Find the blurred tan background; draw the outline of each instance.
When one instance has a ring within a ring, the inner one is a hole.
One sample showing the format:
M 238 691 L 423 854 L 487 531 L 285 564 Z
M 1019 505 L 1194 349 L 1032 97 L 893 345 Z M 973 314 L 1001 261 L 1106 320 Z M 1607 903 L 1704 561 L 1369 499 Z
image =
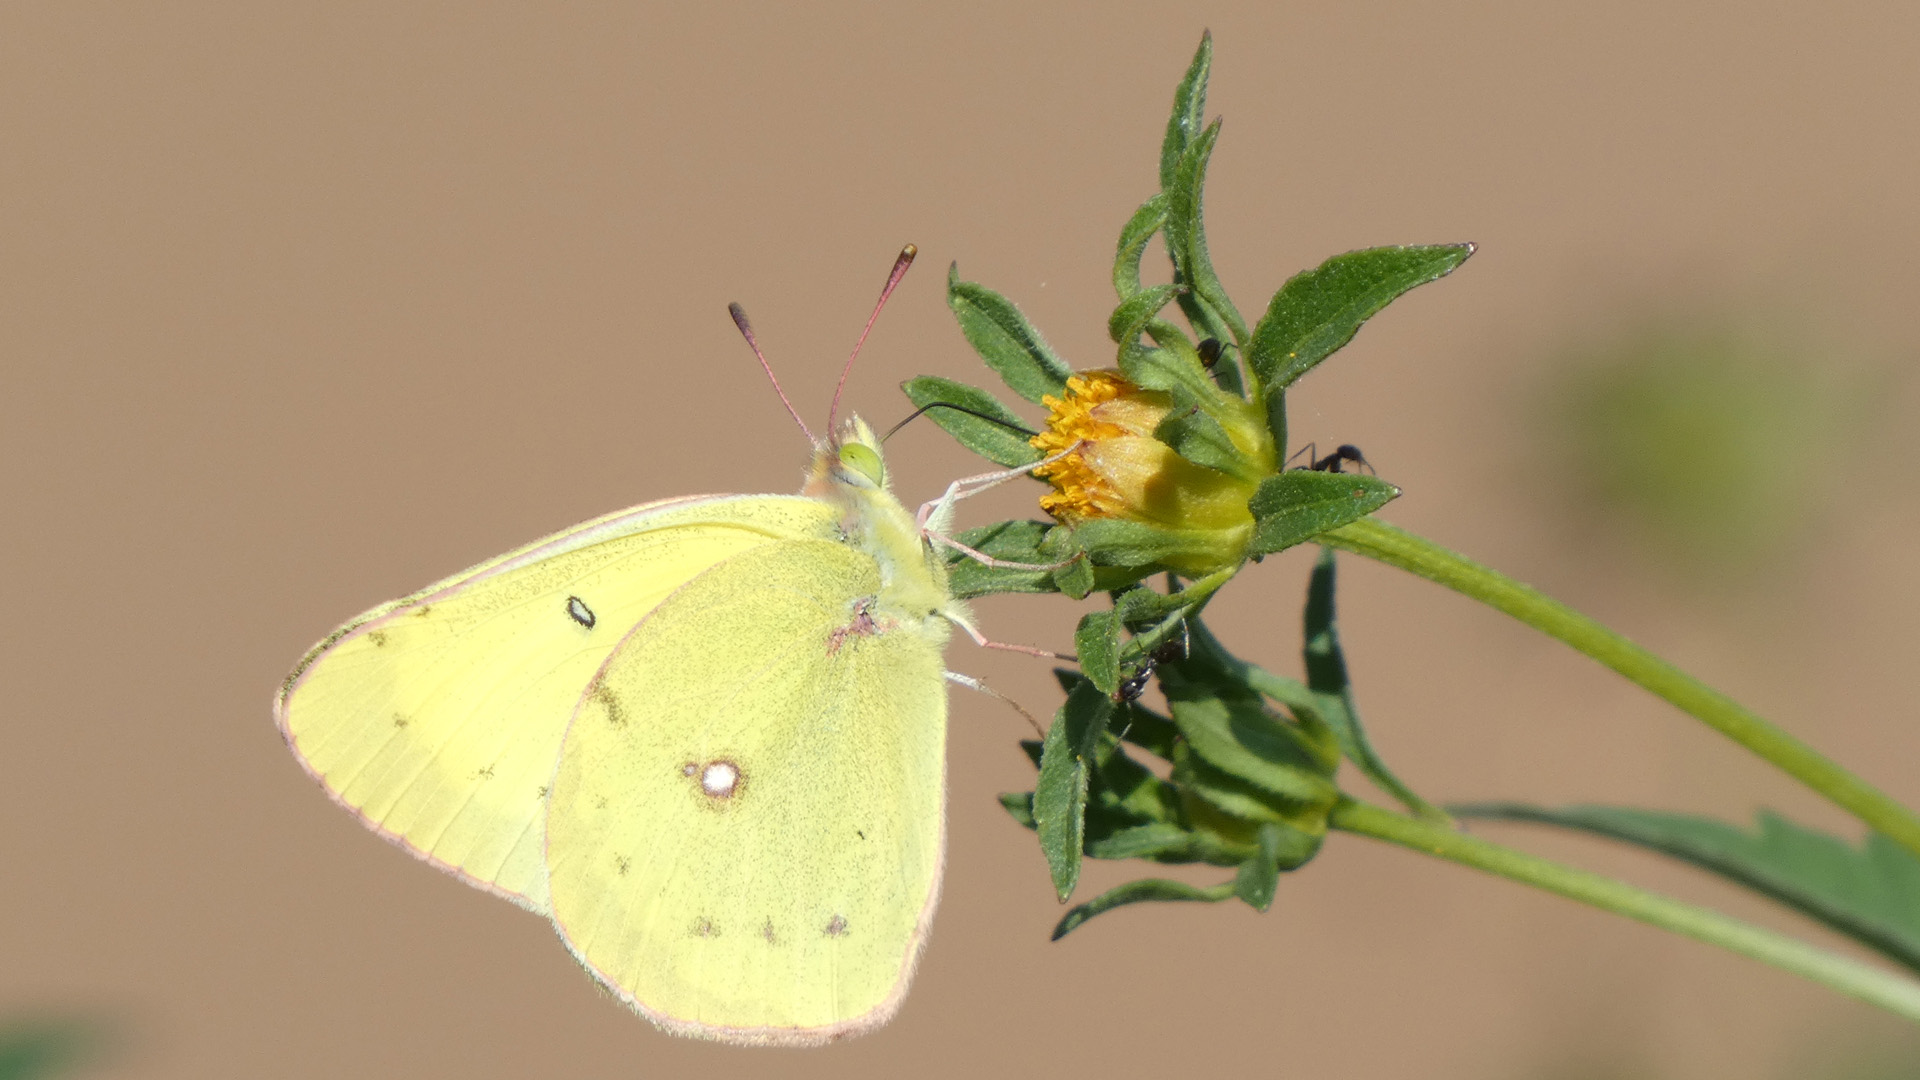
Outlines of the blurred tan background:
M 0 10 L 0 454 L 6 636 L 0 655 L 0 1019 L 76 1019 L 107 1032 L 90 1074 L 115 1077 L 1264 1075 L 1324 1078 L 1868 1077 L 1920 1067 L 1920 1039 L 1887 1016 L 1738 958 L 1366 840 L 1336 836 L 1262 917 L 1239 905 L 1134 907 L 1049 945 L 1056 906 L 1037 849 L 992 797 L 1029 784 L 1018 717 L 986 699 L 955 695 L 947 892 L 915 988 L 892 1026 L 826 1051 L 743 1051 L 666 1038 L 595 991 L 540 920 L 423 867 L 367 833 L 303 777 L 271 726 L 268 699 L 309 644 L 359 610 L 578 519 L 667 494 L 794 489 L 806 451 L 724 313 L 741 300 L 797 404 L 814 419 L 901 242 L 923 250 L 853 377 L 850 400 L 878 423 L 906 414 L 896 383 L 919 372 L 986 382 L 943 304 L 945 264 L 1012 296 L 1077 366 L 1110 364 L 1108 267 L 1118 226 L 1151 189 L 1170 92 L 1205 26 L 1218 42 L 1210 111 L 1227 117 L 1208 199 L 1214 257 L 1243 308 L 1256 311 L 1289 274 L 1356 246 L 1474 240 L 1481 250 L 1457 275 L 1400 301 L 1292 395 L 1295 441 L 1354 442 L 1407 494 L 1384 515 L 1542 586 L 1659 649 L 1910 801 L 1920 801 L 1920 733 L 1908 684 L 1920 631 L 1914 297 L 1920 293 L 1920 9 L 1909 3 L 1693 3 L 1308 5 L 1303 3 L 633 6 L 11 4 Z M 1845 823 L 1712 734 L 1565 649 L 1424 582 L 1349 560 L 1343 623 L 1363 707 L 1383 752 L 1430 797 L 1629 802 L 1747 819 L 1761 803 L 1852 835 Z M 1598 471 L 1623 460 L 1656 479 L 1707 459 L 1629 391 L 1705 350 L 1690 402 L 1712 414 L 1751 368 L 1773 390 L 1727 422 L 1755 448 L 1721 462 L 1760 492 L 1701 533 Z M 1215 625 L 1249 655 L 1295 672 L 1305 553 L 1261 565 L 1216 607 Z M 1694 875 L 1607 847 L 1509 828 L 1490 834 L 1797 930 L 1805 927 Z M 917 502 L 975 464 L 926 423 L 890 444 L 901 496 Z M 1060 599 L 1000 598 L 979 606 L 998 635 L 1064 645 L 1076 612 Z M 955 644 L 949 662 L 1044 710 L 1055 696 L 1044 666 Z M 970 523 L 1032 513 L 1030 486 L 968 509 Z M 1085 896 L 1141 868 L 1095 865 Z

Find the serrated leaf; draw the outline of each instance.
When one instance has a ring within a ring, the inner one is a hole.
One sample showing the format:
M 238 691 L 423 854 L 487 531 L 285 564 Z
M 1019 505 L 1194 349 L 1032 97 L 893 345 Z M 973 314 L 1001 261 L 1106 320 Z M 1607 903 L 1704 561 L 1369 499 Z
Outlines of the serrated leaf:
M 1176 273 L 1175 281 L 1190 286 L 1192 295 L 1220 320 L 1220 328 L 1234 344 L 1246 344 L 1248 337 L 1246 325 L 1223 288 L 1212 265 L 1204 228 L 1204 187 L 1207 165 L 1221 127 L 1217 119 L 1189 143 L 1175 169 L 1172 182 L 1166 186 L 1168 213 L 1165 235 Z M 1196 319 L 1196 328 L 1212 320 Z M 1215 333 L 1213 326 L 1206 326 L 1202 332 Z
M 1772 811 L 1760 811 L 1755 833 L 1715 819 L 1686 814 L 1603 806 L 1571 806 L 1559 810 L 1514 803 L 1482 803 L 1450 807 L 1456 816 L 1549 824 L 1611 838 L 1671 856 L 1760 892 L 1852 938 L 1912 970 L 1920 971 L 1920 860 L 1879 833 L 1869 833 L 1863 846 L 1796 824 Z
M 1113 281 L 1119 299 L 1125 301 L 1142 290 L 1141 265 L 1145 249 L 1153 236 L 1165 226 L 1167 201 L 1164 193 L 1158 193 L 1148 200 L 1138 209 L 1123 229 L 1117 244 Z
M 956 598 L 963 599 L 998 593 L 1040 593 L 1057 591 L 1051 570 L 1031 570 L 989 566 L 964 553 L 949 550 L 946 555 L 949 573 L 949 589 Z M 955 537 L 957 541 L 995 559 L 1032 565 L 1051 565 L 1055 560 L 1041 549 L 1046 535 L 1054 527 L 1045 522 L 1010 520 L 966 531 Z
M 932 376 L 920 376 L 902 383 L 901 388 L 917 408 L 940 404 L 958 406 L 959 408 L 931 408 L 926 415 L 972 452 L 1008 468 L 1030 464 L 1043 456 L 1020 430 L 1028 427 L 1027 422 L 1012 412 L 987 391 L 953 380 Z M 1003 422 L 995 423 L 970 413 L 984 414 Z
M 1075 648 L 1081 672 L 1104 694 L 1111 695 L 1117 691 L 1119 680 L 1119 622 L 1112 611 L 1088 613 L 1080 619 L 1075 634 Z
M 1337 630 L 1335 596 L 1335 557 L 1332 548 L 1323 548 L 1312 573 L 1304 615 L 1304 656 L 1308 688 L 1318 699 L 1319 712 L 1338 736 L 1343 752 L 1372 781 L 1422 819 L 1449 822 L 1447 815 L 1412 791 L 1386 765 L 1371 744 L 1357 714 L 1346 665 Z
M 1171 113 L 1162 146 L 1159 179 L 1163 190 L 1172 185 L 1176 169 L 1188 146 L 1203 129 L 1205 104 L 1212 57 L 1211 36 L 1208 30 L 1203 36 L 1187 70 L 1177 85 Z
M 1018 396 L 1038 404 L 1043 396 L 1061 394 L 1071 370 L 1010 300 L 978 283 L 961 281 L 955 263 L 949 274 L 948 301 L 967 339 L 976 351 Z
M 1282 391 L 1327 356 L 1350 341 L 1362 324 L 1406 291 L 1450 273 L 1474 252 L 1472 244 L 1372 248 L 1338 255 L 1290 279 L 1273 298 L 1252 336 L 1247 356 L 1266 394 Z
M 1069 911 L 1055 927 L 1051 938 L 1056 941 L 1096 916 L 1118 907 L 1141 902 L 1218 902 L 1235 896 L 1234 884 L 1230 883 L 1209 887 L 1201 887 L 1166 879 L 1144 879 L 1117 887 Z
M 1036 830 L 1057 892 L 1063 902 L 1071 893 L 1078 879 L 1084 834 L 1086 801 L 1093 756 L 1113 711 L 1110 699 L 1089 681 L 1075 685 L 1047 733 L 1033 803 Z
M 1240 864 L 1234 884 L 1235 895 L 1255 910 L 1265 912 L 1270 908 L 1276 892 L 1280 868 L 1280 855 L 1282 826 L 1270 822 L 1260 826 L 1257 836 L 1257 853 Z
M 1109 316 L 1108 327 L 1110 338 L 1117 344 L 1135 343 L 1159 311 L 1185 290 L 1185 286 L 1174 284 L 1163 284 L 1140 290 L 1119 303 Z
M 1370 514 L 1400 494 L 1400 489 L 1371 476 L 1296 469 L 1274 475 L 1263 481 L 1248 504 L 1257 521 L 1248 555 L 1262 555 L 1280 551 Z

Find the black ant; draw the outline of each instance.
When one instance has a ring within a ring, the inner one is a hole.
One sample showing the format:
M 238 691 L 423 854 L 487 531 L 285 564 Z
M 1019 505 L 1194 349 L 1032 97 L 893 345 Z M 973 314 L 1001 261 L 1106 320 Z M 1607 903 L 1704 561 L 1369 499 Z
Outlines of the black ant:
M 1190 646 L 1188 633 L 1183 624 L 1181 639 L 1165 642 L 1142 660 L 1138 669 L 1121 680 L 1116 690 L 1111 697 L 1116 704 L 1123 704 L 1138 699 L 1160 664 L 1184 658 L 1188 655 Z
M 1310 443 L 1288 460 L 1291 461 L 1304 455 L 1310 464 L 1297 467 L 1305 470 L 1338 473 L 1344 472 L 1343 463 L 1352 463 L 1362 467 L 1370 474 L 1375 471 L 1357 446 L 1350 444 L 1341 444 L 1325 457 L 1315 457 L 1316 444 Z

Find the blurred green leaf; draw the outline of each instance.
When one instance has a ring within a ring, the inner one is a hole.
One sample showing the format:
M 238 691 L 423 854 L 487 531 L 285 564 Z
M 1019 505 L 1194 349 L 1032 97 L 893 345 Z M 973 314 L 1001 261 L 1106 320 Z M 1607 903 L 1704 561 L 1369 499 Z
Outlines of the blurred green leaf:
M 1583 533 L 1630 539 L 1643 554 L 1668 564 L 1689 585 L 1725 583 L 1766 567 L 1833 511 L 1850 512 L 1851 493 L 1837 481 L 1846 457 L 1868 442 L 1871 390 L 1817 343 L 1798 353 L 1789 333 L 1776 327 L 1723 322 L 1692 314 L 1644 323 L 1609 340 L 1586 339 L 1552 366 L 1557 379 L 1551 405 L 1538 422 L 1554 489 L 1584 503 Z
M 1256 519 L 1255 533 L 1248 554 L 1263 555 L 1283 550 L 1374 512 L 1400 494 L 1400 489 L 1370 476 L 1296 469 L 1271 476 L 1263 482 L 1248 503 Z
M 1280 867 L 1280 853 L 1282 842 L 1282 827 L 1276 824 L 1269 823 L 1260 825 L 1257 835 L 1258 852 L 1240 864 L 1234 885 L 1235 893 L 1241 900 L 1258 911 L 1265 912 L 1270 908 L 1276 892 Z
M 1756 833 L 1710 818 L 1684 814 L 1607 806 L 1573 806 L 1557 810 L 1516 803 L 1476 803 L 1450 808 L 1461 817 L 1549 824 L 1611 838 L 1674 857 L 1754 890 L 1795 909 L 1911 969 L 1920 972 L 1920 860 L 1878 833 L 1869 833 L 1863 847 L 1796 824 L 1769 810 L 1759 812 Z
M 16 1020 L 0 1023 L 0 1080 L 46 1080 L 67 1074 L 97 1057 L 102 1048 L 104 1033 L 102 1026 L 94 1022 L 72 1019 L 56 1020 Z
M 917 408 L 941 403 L 961 408 L 932 408 L 925 414 L 972 452 L 1008 468 L 1030 464 L 1043 456 L 1022 432 L 1028 424 L 986 391 L 957 381 L 933 376 L 919 376 L 902 383 L 902 389 Z M 1003 423 L 994 423 L 969 412 L 997 418 Z
M 1335 609 L 1336 559 L 1332 548 L 1323 548 L 1312 573 L 1304 615 L 1304 654 L 1308 688 L 1319 697 L 1319 711 L 1337 733 L 1344 753 L 1368 778 L 1419 817 L 1446 822 L 1447 815 L 1412 791 L 1390 770 L 1372 746 L 1359 719 L 1337 630 Z
M 1166 879 L 1145 879 L 1119 886 L 1069 911 L 1056 926 L 1051 939 L 1057 941 L 1092 918 L 1112 909 L 1134 903 L 1180 901 L 1216 902 L 1228 899 L 1236 895 L 1234 882 L 1210 887 L 1200 887 Z
M 1014 304 L 1001 295 L 977 283 L 961 281 L 955 263 L 949 270 L 948 301 L 967 339 L 989 367 L 996 371 L 1015 393 L 1030 402 L 1039 403 L 1044 395 L 1060 395 L 1071 372 L 1070 367 L 1056 354 Z
M 1406 291 L 1450 273 L 1474 252 L 1472 244 L 1369 248 L 1336 256 L 1290 279 L 1274 297 L 1254 332 L 1247 356 L 1266 393 L 1283 391 L 1307 371 L 1352 339 L 1362 324 Z
M 1070 692 L 1047 733 L 1033 803 L 1033 813 L 1042 850 L 1048 862 L 1055 888 L 1062 902 L 1071 894 L 1079 876 L 1091 760 L 1114 709 L 1111 700 L 1091 682 L 1081 682 Z

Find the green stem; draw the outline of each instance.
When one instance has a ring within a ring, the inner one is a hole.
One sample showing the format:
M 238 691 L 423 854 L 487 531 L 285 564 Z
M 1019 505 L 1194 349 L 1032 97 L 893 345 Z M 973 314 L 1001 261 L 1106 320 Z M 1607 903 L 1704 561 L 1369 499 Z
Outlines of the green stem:
M 1790 734 L 1612 630 L 1525 585 L 1419 537 L 1368 516 L 1317 538 L 1323 543 L 1404 569 L 1478 600 L 1576 648 L 1733 739 L 1850 812 L 1871 827 L 1920 856 L 1920 816 Z
M 1617 880 L 1543 859 L 1434 824 L 1343 797 L 1330 814 L 1330 827 L 1395 844 L 1539 888 L 1717 946 L 1805 978 L 1920 1023 L 1920 983 L 1711 910 L 1652 893 Z

